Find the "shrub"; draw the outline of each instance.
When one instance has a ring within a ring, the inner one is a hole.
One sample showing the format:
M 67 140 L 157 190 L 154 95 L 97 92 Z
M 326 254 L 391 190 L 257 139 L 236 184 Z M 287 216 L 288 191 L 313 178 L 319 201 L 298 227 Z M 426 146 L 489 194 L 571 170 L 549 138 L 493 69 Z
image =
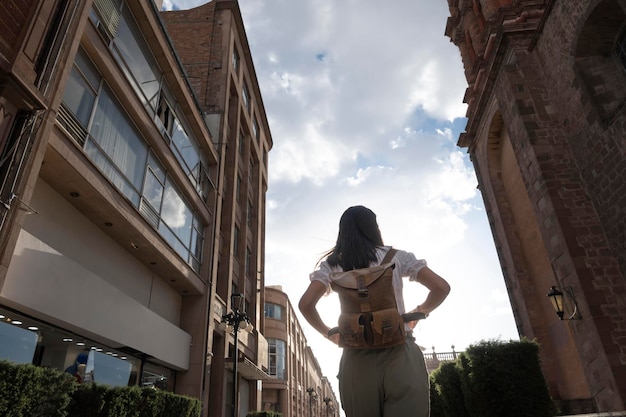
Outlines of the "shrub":
M 466 408 L 462 389 L 460 376 L 458 367 L 456 362 L 444 362 L 439 367 L 432 375 L 433 380 L 437 386 L 439 396 L 444 417 L 470 417 Z
M 200 415 L 202 405 L 198 399 L 150 388 L 128 387 L 117 387 L 113 388 L 96 384 L 81 385 L 73 397 L 69 409 L 68 417 L 196 417 Z
M 447 417 L 444 413 L 443 404 L 438 388 L 438 386 L 435 382 L 433 378 L 433 374 L 431 374 L 430 379 L 430 417 Z
M 6 361 L 0 361 L 0 415 L 7 417 L 31 416 L 36 417 L 65 417 L 67 414 L 65 410 L 75 389 L 75 382 L 72 376 L 53 369 L 39 367 L 28 364 L 17 365 Z
M 252 411 L 247 413 L 246 417 L 282 417 L 282 413 L 271 411 Z
M 551 400 L 545 379 L 542 373 L 538 353 L 538 345 L 534 342 L 524 340 L 505 343 L 500 341 L 483 341 L 476 345 L 470 346 L 464 354 L 468 358 L 461 364 L 463 384 L 466 404 L 471 416 L 478 417 L 525 417 L 529 416 L 538 417 L 550 417 L 555 415 L 555 407 Z
M 5 417 L 167 417 L 199 417 L 201 410 L 201 403 L 199 399 L 175 394 L 170 392 L 138 387 L 113 387 L 95 384 L 77 384 L 73 376 L 57 370 L 29 365 L 18 365 L 5 361 L 0 361 L 0 416 Z

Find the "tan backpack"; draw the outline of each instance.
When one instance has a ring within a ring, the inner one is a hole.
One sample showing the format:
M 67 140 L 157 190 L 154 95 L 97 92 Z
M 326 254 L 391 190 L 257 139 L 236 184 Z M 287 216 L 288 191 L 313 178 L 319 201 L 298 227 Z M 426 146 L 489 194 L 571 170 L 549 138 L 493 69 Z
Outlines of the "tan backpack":
M 329 335 L 336 333 L 340 334 L 339 346 L 344 348 L 369 349 L 385 348 L 405 343 L 406 334 L 404 322 L 425 317 L 421 313 L 402 316 L 398 310 L 392 282 L 395 264 L 391 262 L 397 250 L 390 249 L 385 256 L 380 265 L 371 267 L 336 273 L 331 273 L 331 288 L 338 293 L 341 306 L 341 313 L 337 327 L 330 330 Z

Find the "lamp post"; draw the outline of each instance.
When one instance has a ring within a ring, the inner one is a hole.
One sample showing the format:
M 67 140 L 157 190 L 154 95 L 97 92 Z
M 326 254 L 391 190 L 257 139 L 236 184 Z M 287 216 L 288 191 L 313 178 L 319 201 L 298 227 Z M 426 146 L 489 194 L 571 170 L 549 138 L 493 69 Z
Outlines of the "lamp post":
M 328 417 L 330 408 L 332 403 L 332 399 L 329 397 L 325 397 L 323 400 L 326 405 L 326 417 Z
M 238 332 L 242 328 L 251 333 L 253 327 L 248 317 L 243 309 L 244 298 L 243 294 L 239 293 L 231 295 L 231 312 L 222 316 L 222 323 L 226 325 L 226 330 L 231 330 L 234 338 L 233 355 L 233 381 L 232 404 L 232 417 L 237 417 L 238 381 Z M 246 324 L 242 327 L 242 322 Z
M 313 417 L 313 413 L 312 406 L 313 400 L 317 398 L 317 396 L 315 392 L 315 389 L 311 387 L 305 389 L 309 396 L 309 417 Z

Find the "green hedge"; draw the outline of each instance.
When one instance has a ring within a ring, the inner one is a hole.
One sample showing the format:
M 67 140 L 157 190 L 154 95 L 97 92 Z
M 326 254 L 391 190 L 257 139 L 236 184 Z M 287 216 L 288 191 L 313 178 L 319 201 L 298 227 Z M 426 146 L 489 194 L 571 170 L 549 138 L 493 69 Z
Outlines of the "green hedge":
M 73 396 L 68 409 L 68 417 L 196 417 L 200 415 L 201 405 L 198 399 L 179 395 L 151 388 L 127 387 L 117 387 L 113 388 L 96 384 L 81 384 Z
M 0 360 L 0 416 L 7 417 L 174 417 L 199 417 L 201 410 L 201 403 L 199 399 L 150 388 L 128 387 L 112 387 L 95 384 L 77 384 L 73 376 L 57 370 L 29 365 L 18 365 Z
M 282 413 L 271 411 L 253 411 L 247 413 L 246 417 L 282 417 Z
M 456 362 L 445 362 L 440 365 L 438 369 L 432 373 L 431 378 L 437 388 L 444 417 L 470 417 L 465 405 L 464 397 L 461 382 L 461 378 L 459 373 L 459 369 Z
M 430 380 L 430 387 L 429 385 L 430 393 L 430 417 L 446 417 L 443 406 L 443 401 L 439 392 L 437 384 L 434 381 L 432 374 L 431 373 Z
M 557 412 L 550 397 L 546 382 L 541 370 L 537 343 L 526 340 L 508 342 L 496 341 L 483 341 L 470 347 L 453 362 L 443 363 L 431 376 L 431 384 L 435 385 L 436 400 L 440 402 L 444 417 L 553 417 Z M 433 402 L 433 393 L 430 400 Z
M 20 417 L 25 416 L 40 417 L 64 417 L 68 415 L 65 410 L 76 387 L 74 377 L 50 368 L 44 368 L 31 365 L 18 365 L 5 361 L 0 361 L 0 416 L 9 417 Z

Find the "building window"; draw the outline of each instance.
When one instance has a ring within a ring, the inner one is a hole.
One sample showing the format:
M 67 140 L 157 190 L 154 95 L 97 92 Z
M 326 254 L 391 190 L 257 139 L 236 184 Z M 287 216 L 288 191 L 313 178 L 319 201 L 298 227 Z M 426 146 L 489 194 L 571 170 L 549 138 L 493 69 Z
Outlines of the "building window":
M 277 304 L 265 302 L 265 308 L 264 313 L 267 318 L 273 318 L 271 319 L 281 320 L 283 319 L 282 310 L 282 306 Z
M 73 114 L 84 128 L 88 125 L 94 104 L 102 78 L 96 68 L 80 49 L 76 56 L 75 65 L 71 71 L 63 97 L 63 101 L 66 106 Z
M 285 379 L 285 354 L 286 350 L 285 348 L 286 344 L 285 341 L 278 339 L 268 338 L 269 354 L 269 374 L 273 376 L 277 379 Z
M 253 183 L 254 185 L 254 171 L 255 165 L 253 160 L 251 159 L 249 164 L 248 171 L 248 179 L 250 186 L 251 188 Z
M 248 227 L 252 227 L 253 213 L 253 206 L 251 201 L 249 200 L 248 199 L 247 212 L 247 223 Z
M 235 193 L 236 191 L 236 200 L 238 201 L 240 200 L 242 180 L 240 175 L 237 175 L 236 182 L 236 188 Z
M 85 146 L 85 151 L 99 168 L 132 203 L 138 208 L 140 191 L 147 162 L 148 148 L 136 129 L 118 104 L 109 88 L 105 85 L 102 89 L 89 131 L 90 134 Z
M 252 127 L 254 139 L 258 142 L 260 138 L 260 134 L 258 122 L 256 118 L 257 117 L 254 117 Z
M 87 132 L 86 137 L 73 138 L 83 146 L 84 151 L 101 171 L 115 186 L 161 234 L 178 254 L 198 272 L 200 267 L 203 237 L 203 226 L 167 175 L 161 165 L 149 152 L 149 147 L 110 90 L 100 77 L 83 53 L 79 52 L 63 97 L 63 106 L 60 113 L 64 120 L 75 119 L 70 125 L 79 126 Z M 80 129 L 70 129 L 70 135 L 75 135 Z
M 130 12 L 129 7 L 123 7 L 120 23 L 116 35 L 113 40 L 112 51 L 117 60 L 121 65 L 128 79 L 144 104 L 152 109 L 157 108 L 162 74 Z
M 233 239 L 233 255 L 237 257 L 238 257 L 239 253 L 239 242 L 240 230 L 238 226 L 235 226 L 234 234 Z
M 245 275 L 249 277 L 251 272 L 252 260 L 251 256 L 253 256 L 249 247 L 246 247 L 245 269 Z
M 23 364 L 33 364 L 63 371 L 74 376 L 77 383 L 95 382 L 112 386 L 136 386 L 153 387 L 173 392 L 175 371 L 140 359 L 139 354 L 135 356 L 69 331 L 1 307 L 0 310 L 0 359 Z
M 111 52 L 121 67 L 131 85 L 147 111 L 154 116 L 154 121 L 171 148 L 182 168 L 200 196 L 206 201 L 209 193 L 208 163 L 201 153 L 197 140 L 185 128 L 184 118 L 176 113 L 174 108 L 169 104 L 175 101 L 170 97 L 167 85 L 164 81 L 160 70 L 128 7 L 118 0 L 97 0 L 90 16 L 93 22 L 100 27 L 103 21 L 116 23 L 106 23 L 108 36 L 114 38 L 111 47 Z M 115 27 L 114 31 L 108 27 Z
M 240 58 L 236 48 L 236 46 L 233 50 L 232 58 L 232 62 L 233 70 L 235 73 L 236 74 L 238 74 L 239 68 Z
M 244 153 L 244 144 L 245 146 L 244 139 L 244 134 L 242 130 L 239 131 L 238 140 L 238 147 L 239 153 L 242 157 Z
M 248 112 L 250 111 L 250 97 L 247 86 L 244 83 L 242 91 L 242 97 L 243 103 L 245 107 Z
M 173 112 L 165 95 L 163 90 L 160 95 L 158 108 L 157 109 L 156 120 L 162 135 L 166 138 L 179 164 L 182 168 L 200 196 L 206 201 L 209 193 L 209 183 L 207 165 L 206 160 L 204 159 L 197 143 L 187 132 L 182 123 Z

